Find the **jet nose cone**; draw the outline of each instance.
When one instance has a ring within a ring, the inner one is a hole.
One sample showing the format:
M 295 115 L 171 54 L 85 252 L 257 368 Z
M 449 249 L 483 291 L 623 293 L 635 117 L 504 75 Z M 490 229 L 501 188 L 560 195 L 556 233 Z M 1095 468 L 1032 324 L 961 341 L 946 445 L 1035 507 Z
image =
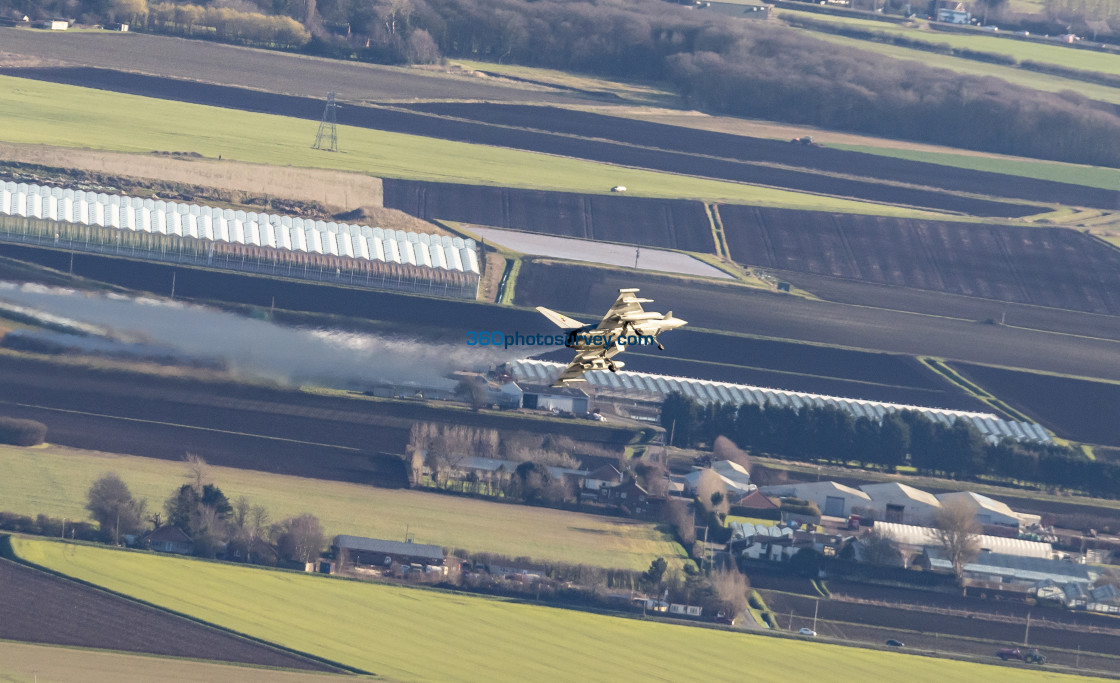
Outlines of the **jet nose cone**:
M 671 324 L 673 328 L 681 327 L 687 324 L 687 321 L 675 317 L 671 319 Z

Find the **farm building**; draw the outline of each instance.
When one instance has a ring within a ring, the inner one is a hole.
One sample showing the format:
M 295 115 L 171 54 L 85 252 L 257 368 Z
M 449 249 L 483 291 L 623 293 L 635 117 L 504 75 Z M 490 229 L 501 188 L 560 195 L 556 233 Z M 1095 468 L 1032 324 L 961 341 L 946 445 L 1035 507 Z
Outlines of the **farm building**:
M 930 493 L 896 482 L 864 485 L 859 488 L 871 498 L 870 509 L 874 511 L 876 519 L 905 524 L 930 524 L 941 507 L 940 501 Z
M 228 209 L 8 182 L 0 185 L 0 240 L 45 248 L 86 252 L 367 287 L 471 299 L 476 297 L 481 270 L 474 240 Z
M 343 564 L 351 566 L 370 565 L 388 568 L 391 564 L 406 565 L 421 565 L 427 567 L 442 567 L 444 563 L 444 553 L 440 546 L 368 538 L 345 535 L 339 535 L 334 538 L 331 549 L 338 561 L 341 569 Z
M 870 495 L 862 491 L 831 481 L 766 486 L 759 489 L 764 495 L 778 497 L 793 497 L 816 503 L 823 515 L 835 517 L 847 517 L 855 507 L 867 508 L 872 504 Z
M 986 526 L 1001 526 L 1012 527 L 1017 531 L 1022 527 L 1027 527 L 1040 522 L 1040 517 L 1036 515 L 1015 512 L 1007 504 L 982 495 L 971 492 L 954 492 L 935 495 L 943 506 L 950 506 L 957 505 L 966 507 L 974 511 L 977 523 Z
M 871 530 L 889 537 L 904 549 L 912 551 L 920 551 L 927 547 L 936 547 L 940 545 L 936 535 L 936 530 L 931 527 L 876 521 Z M 1053 551 L 1051 545 L 1047 543 L 989 535 L 981 535 L 978 540 L 981 550 L 996 554 L 1043 559 L 1052 559 Z
M 590 411 L 590 400 L 588 394 L 581 389 L 573 387 L 558 387 L 525 385 L 523 389 L 522 404 L 523 408 L 573 413 L 575 415 L 587 415 Z
M 728 383 L 622 370 L 615 372 L 594 370 L 585 373 L 588 388 L 600 397 L 645 401 L 659 404 L 670 392 L 678 392 L 689 398 L 704 404 L 712 403 L 769 405 L 799 410 L 809 406 L 833 406 L 853 415 L 878 421 L 888 413 L 909 410 L 917 412 L 936 422 L 950 427 L 958 418 L 969 422 L 979 430 L 989 443 L 996 443 L 1005 438 L 1028 442 L 1051 443 L 1053 438 L 1037 423 L 1020 422 L 999 418 L 992 414 L 915 406 L 830 396 Z M 507 369 L 520 381 L 550 385 L 565 366 L 561 364 L 531 359 L 508 362 Z

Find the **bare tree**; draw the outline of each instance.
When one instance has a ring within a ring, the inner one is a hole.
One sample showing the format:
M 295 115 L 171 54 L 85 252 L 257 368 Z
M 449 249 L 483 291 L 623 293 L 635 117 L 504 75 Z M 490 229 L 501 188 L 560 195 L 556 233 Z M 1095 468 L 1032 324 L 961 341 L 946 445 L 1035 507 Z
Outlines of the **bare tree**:
M 696 492 L 698 500 L 707 512 L 727 513 L 730 507 L 727 497 L 727 490 L 725 482 L 717 473 L 710 469 L 701 470 L 697 483 Z
M 290 561 L 308 563 L 318 558 L 324 545 L 324 534 L 320 526 L 318 518 L 310 514 L 304 514 L 298 517 L 286 519 L 281 525 L 281 531 L 278 541 L 280 556 Z
M 967 507 L 958 504 L 945 506 L 938 510 L 934 517 L 934 536 L 943 550 L 947 559 L 951 562 L 959 582 L 963 578 L 963 567 L 979 554 L 979 539 L 981 528 L 975 517 L 974 511 Z
M 888 536 L 877 531 L 873 531 L 859 538 L 859 542 L 862 548 L 862 554 L 864 561 L 870 564 L 884 566 L 900 566 L 902 557 L 898 544 Z
M 714 441 L 712 449 L 713 458 L 732 461 L 750 471 L 750 459 L 747 453 L 734 444 L 730 439 L 724 436 L 718 436 Z
M 744 612 L 748 605 L 747 593 L 750 587 L 747 577 L 734 567 L 715 571 L 711 576 L 711 583 L 720 602 L 729 614 L 733 618 Z
M 195 491 L 200 495 L 205 485 L 209 479 L 209 468 L 203 457 L 188 452 L 185 457 L 188 467 L 187 477 Z

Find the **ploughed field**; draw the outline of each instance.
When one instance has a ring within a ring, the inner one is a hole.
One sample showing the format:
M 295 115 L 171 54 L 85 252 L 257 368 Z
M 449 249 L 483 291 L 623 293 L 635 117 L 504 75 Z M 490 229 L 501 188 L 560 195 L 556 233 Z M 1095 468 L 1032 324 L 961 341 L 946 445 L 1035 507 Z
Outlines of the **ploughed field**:
M 1115 208 L 1115 191 L 1067 183 L 1032 179 L 845 150 L 792 144 L 783 140 L 763 139 L 547 106 L 495 103 L 432 102 L 405 105 L 408 109 L 492 124 L 590 138 L 756 164 L 772 164 L 828 173 L 862 177 L 965 193 L 1032 201 L 1051 202 L 1111 210 Z
M 193 658 L 316 671 L 338 671 L 337 668 L 291 653 L 179 616 L 4 559 L 0 559 L 0 639 L 145 653 L 155 655 Z M 0 538 L 0 546 L 8 546 L 7 536 Z
M 983 216 L 1018 217 L 1039 213 L 1041 207 L 967 197 L 941 191 L 885 185 L 881 182 L 824 175 L 815 172 L 755 165 L 736 160 L 707 158 L 686 152 L 670 151 L 435 116 L 399 109 L 348 104 L 337 111 L 338 124 L 531 151 L 637 168 L 760 185 L 833 196 Z M 315 120 L 322 118 L 323 100 L 273 93 L 257 90 L 84 67 L 0 68 L 0 74 L 212 106 Z
M 1079 232 L 1067 229 L 988 225 L 908 219 L 879 219 L 872 217 L 802 211 L 797 217 L 759 207 L 728 205 L 719 207 L 732 259 L 739 263 L 1000 300 L 1120 316 L 1120 250 Z
M 1003 400 L 1013 407 L 1052 429 L 1058 436 L 1101 445 L 1120 447 L 1120 422 L 1117 417 L 1120 406 L 1120 384 L 1026 372 L 967 363 L 951 363 L 952 367 L 969 379 Z
M 665 334 L 666 351 L 658 355 L 680 356 L 683 343 L 677 335 L 697 334 L 697 328 L 918 356 L 930 356 L 1058 373 L 1120 380 L 1120 358 L 1116 343 L 1103 334 L 1088 336 L 1059 335 L 1015 327 L 1015 314 L 1008 315 L 1008 326 L 985 324 L 976 318 L 952 319 L 944 310 L 933 316 L 916 315 L 905 312 L 818 301 L 718 282 L 698 282 L 640 271 L 634 272 L 536 260 L 523 261 L 515 292 L 515 304 L 526 307 L 542 305 L 569 313 L 584 321 L 601 314 L 616 299 L 618 288 L 639 287 L 643 296 L 655 299 L 650 310 L 672 310 L 690 323 L 688 327 Z M 752 361 L 751 351 L 715 352 L 723 347 L 705 336 L 689 344 L 688 354 L 716 363 L 765 366 Z M 790 362 L 778 369 L 809 367 L 803 359 L 804 344 L 786 344 L 782 353 Z M 1092 317 L 1101 327 L 1120 318 L 1071 313 L 1067 317 Z M 988 302 L 987 316 L 998 320 L 1002 307 L 998 302 Z M 978 298 L 964 311 L 970 316 L 985 312 Z M 849 368 L 834 368 L 826 374 L 851 377 Z M 1055 319 L 1060 326 L 1068 321 Z M 1076 328 L 1061 331 L 1079 332 Z
M 181 461 L 190 452 L 213 464 L 302 476 L 395 487 L 408 486 L 407 470 L 398 454 L 404 453 L 414 421 L 454 422 L 475 427 L 532 431 L 540 428 L 536 420 L 512 420 L 507 416 L 439 411 L 421 404 L 369 401 L 217 381 L 209 382 L 130 372 L 98 370 L 0 355 L 0 415 L 37 420 L 47 425 L 49 441 L 60 445 Z M 558 434 L 619 448 L 631 439 L 633 431 L 576 421 L 550 423 L 550 430 Z
M 383 180 L 384 207 L 397 209 L 426 220 L 439 219 L 567 237 L 707 253 L 715 253 L 715 244 L 711 225 L 703 204 L 697 201 L 583 194 L 391 179 Z

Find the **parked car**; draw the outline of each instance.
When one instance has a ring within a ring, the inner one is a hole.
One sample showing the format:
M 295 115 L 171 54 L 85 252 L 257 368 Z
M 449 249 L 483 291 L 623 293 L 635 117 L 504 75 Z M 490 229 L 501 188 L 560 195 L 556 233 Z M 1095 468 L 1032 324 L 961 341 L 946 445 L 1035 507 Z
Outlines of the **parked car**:
M 1046 663 L 1047 658 L 1034 648 L 1023 650 L 1019 648 L 1003 648 L 998 651 L 997 655 L 1002 661 L 1007 661 L 1012 659 L 1042 665 Z
M 889 639 L 884 643 L 888 646 L 902 648 L 900 647 L 904 647 L 904 643 L 896 639 Z
M 799 630 L 799 634 L 801 635 L 814 637 L 818 635 L 814 630 L 804 627 Z

